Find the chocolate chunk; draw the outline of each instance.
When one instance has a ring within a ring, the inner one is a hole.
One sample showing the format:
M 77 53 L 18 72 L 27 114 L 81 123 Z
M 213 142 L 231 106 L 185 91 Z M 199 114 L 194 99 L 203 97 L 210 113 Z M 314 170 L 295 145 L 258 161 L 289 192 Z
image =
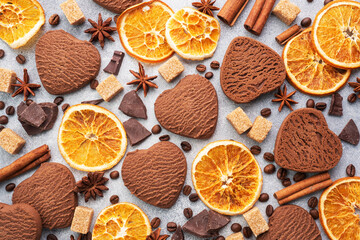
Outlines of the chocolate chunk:
M 351 119 L 346 125 L 339 135 L 339 138 L 344 141 L 354 145 L 357 145 L 359 142 L 360 137 L 359 135 L 359 131 L 354 121 Z
M 104 71 L 111 74 L 118 75 L 119 71 L 123 61 L 125 55 L 123 52 L 119 51 L 114 51 L 113 57 L 109 63 L 103 70 Z
M 151 135 L 151 132 L 150 132 L 139 122 L 135 119 L 131 118 L 123 123 L 124 127 L 130 142 L 130 145 L 133 146 L 140 143 Z
M 178 225 L 176 230 L 173 235 L 172 234 L 171 240 L 184 240 L 184 235 L 182 229 L 180 225 Z
M 136 92 L 137 91 L 133 90 L 125 94 L 123 98 L 119 107 L 119 111 L 120 110 L 125 114 L 131 117 L 146 119 L 147 119 L 147 110 L 143 102 Z
M 93 100 L 85 101 L 80 102 L 83 104 L 90 104 L 97 105 L 103 102 L 104 101 L 102 98 L 100 99 Z
M 220 214 L 211 210 L 209 210 L 209 219 L 208 228 L 207 232 L 217 236 L 219 231 L 220 230 L 227 225 L 230 221 L 230 217 Z
M 58 107 L 55 103 L 45 102 L 43 103 L 39 103 L 39 106 L 42 108 L 46 115 L 46 119 L 42 125 L 40 127 L 41 130 L 44 131 L 52 129 L 56 121 L 58 114 Z
M 22 111 L 23 112 L 18 113 L 19 119 L 20 121 L 25 123 L 31 126 L 39 128 L 41 125 L 46 119 L 46 115 L 44 111 L 41 107 L 41 106 L 34 102 L 32 102 L 29 106 Z
M 183 230 L 195 236 L 203 238 L 209 238 L 217 236 L 218 234 L 213 232 L 209 232 L 209 230 L 210 214 L 208 210 L 203 210 L 203 211 L 196 215 L 194 217 L 187 221 L 183 227 Z
M 342 102 L 343 98 L 339 93 L 334 93 L 332 96 L 330 107 L 328 114 L 331 115 L 338 116 L 342 116 L 343 114 Z

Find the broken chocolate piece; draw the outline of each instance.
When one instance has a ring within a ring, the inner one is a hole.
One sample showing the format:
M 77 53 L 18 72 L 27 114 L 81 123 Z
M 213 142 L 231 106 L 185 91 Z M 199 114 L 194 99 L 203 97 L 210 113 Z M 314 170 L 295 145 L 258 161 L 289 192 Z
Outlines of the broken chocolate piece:
M 134 90 L 125 94 L 123 98 L 119 107 L 119 111 L 120 110 L 125 114 L 132 117 L 139 118 L 147 119 L 147 110 L 143 102 L 139 96 L 137 94 L 135 90 Z
M 130 142 L 130 145 L 133 146 L 141 142 L 151 135 L 151 132 L 150 132 L 139 122 L 135 119 L 131 118 L 123 123 L 124 127 Z
M 208 232 L 211 233 L 216 233 L 216 235 L 219 231 L 221 229 L 227 225 L 230 221 L 230 217 L 222 215 L 218 213 L 211 210 L 209 211 L 209 215 Z
M 355 123 L 351 118 L 350 120 L 346 125 L 339 135 L 339 138 L 344 141 L 354 145 L 358 145 L 360 137 L 359 135 L 359 131 Z
M 90 104 L 97 105 L 103 102 L 105 100 L 101 98 L 102 99 L 91 100 L 87 101 L 83 101 L 80 103 L 85 104 Z
M 113 57 L 109 63 L 103 70 L 104 71 L 111 74 L 118 75 L 119 71 L 123 61 L 124 55 L 124 53 L 120 51 L 114 51 Z
M 338 93 L 334 93 L 332 96 L 330 107 L 328 114 L 331 115 L 338 116 L 342 116 L 343 114 L 343 110 L 342 103 L 343 97 Z
M 42 108 L 37 103 L 33 102 L 31 104 L 22 111 L 20 113 L 18 116 L 20 121 L 24 122 L 25 123 L 34 127 L 40 127 L 40 126 L 46 119 L 46 115 Z
M 173 235 L 172 234 L 171 240 L 184 240 L 184 235 L 182 229 L 180 225 L 178 225 L 176 230 Z
M 203 210 L 203 211 L 196 215 L 194 217 L 187 221 L 183 227 L 183 230 L 195 236 L 203 238 L 210 238 L 218 235 L 213 233 L 209 233 L 208 230 L 209 219 L 210 217 L 209 213 L 207 210 Z
M 46 115 L 46 119 L 43 124 L 39 127 L 42 131 L 44 131 L 52 129 L 54 125 L 58 115 L 58 108 L 57 104 L 49 102 L 45 102 L 43 103 L 39 103 L 39 107 L 40 105 Z

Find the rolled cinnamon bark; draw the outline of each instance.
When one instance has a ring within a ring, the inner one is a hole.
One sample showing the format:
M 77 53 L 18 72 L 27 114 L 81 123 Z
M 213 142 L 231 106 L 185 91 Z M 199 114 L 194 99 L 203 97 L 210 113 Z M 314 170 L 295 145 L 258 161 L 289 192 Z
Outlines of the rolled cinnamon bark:
M 282 33 L 280 34 L 275 38 L 278 43 L 282 45 L 286 44 L 288 41 L 297 35 L 302 32 L 302 28 L 296 24 L 286 30 Z
M 244 25 L 245 29 L 252 33 L 256 35 L 260 35 L 262 31 L 271 12 L 276 0 L 256 0 L 256 1 L 247 19 L 246 20 Z
M 231 26 L 233 26 L 235 23 L 237 19 L 247 4 L 248 2 L 248 0 L 227 0 L 227 1 L 224 5 L 220 11 L 217 15 L 219 18 L 221 20 L 227 24 Z

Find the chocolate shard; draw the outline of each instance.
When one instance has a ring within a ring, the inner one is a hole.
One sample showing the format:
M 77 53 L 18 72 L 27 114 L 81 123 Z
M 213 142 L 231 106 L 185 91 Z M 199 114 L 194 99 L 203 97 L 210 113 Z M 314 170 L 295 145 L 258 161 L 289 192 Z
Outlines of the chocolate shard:
M 346 125 L 339 135 L 339 138 L 344 141 L 354 145 L 358 145 L 360 137 L 359 135 L 359 131 L 355 123 L 351 118 L 350 120 Z
M 172 234 L 171 240 L 184 240 L 184 235 L 182 229 L 180 225 L 178 225 L 176 230 L 173 235 Z
M 125 55 L 123 52 L 119 51 L 114 51 L 113 57 L 109 63 L 103 70 L 104 71 L 111 74 L 118 75 L 119 71 L 123 61 L 123 59 Z
M 39 128 L 44 131 L 52 129 L 56 121 L 58 114 L 58 106 L 54 103 L 49 102 L 45 102 L 43 103 L 39 103 L 39 104 L 45 113 L 46 115 L 46 119 L 42 125 Z
M 338 93 L 334 93 L 332 96 L 330 107 L 328 114 L 330 115 L 337 116 L 342 116 L 343 114 L 343 110 L 342 103 L 343 97 Z
M 21 121 L 31 126 L 36 127 L 40 127 L 42 123 L 46 120 L 46 115 L 42 108 L 37 103 L 33 102 L 29 105 L 29 106 L 24 109 L 20 113 L 18 116 L 20 121 Z
M 195 236 L 202 238 L 209 238 L 213 237 L 218 236 L 218 232 L 216 231 L 214 232 L 210 231 L 209 233 L 209 224 L 211 215 L 210 214 L 208 210 L 203 210 L 203 211 L 196 215 L 194 217 L 187 221 L 183 227 L 183 230 Z
M 135 119 L 131 118 L 123 123 L 124 127 L 130 142 L 130 145 L 133 146 L 143 141 L 151 135 L 151 132 L 150 132 L 139 122 Z
M 218 233 L 220 229 L 221 229 L 227 225 L 230 221 L 230 217 L 220 214 L 211 210 L 209 212 L 210 219 L 209 217 L 208 230 L 208 232 L 213 234 L 214 233 Z
M 103 102 L 105 100 L 101 98 L 102 99 L 91 100 L 87 101 L 83 101 L 80 103 L 85 104 L 90 104 L 97 105 Z
M 137 94 L 135 90 L 134 90 L 125 94 L 123 98 L 119 107 L 119 111 L 120 110 L 125 114 L 132 117 L 138 118 L 147 119 L 147 110 L 143 102 L 139 96 Z

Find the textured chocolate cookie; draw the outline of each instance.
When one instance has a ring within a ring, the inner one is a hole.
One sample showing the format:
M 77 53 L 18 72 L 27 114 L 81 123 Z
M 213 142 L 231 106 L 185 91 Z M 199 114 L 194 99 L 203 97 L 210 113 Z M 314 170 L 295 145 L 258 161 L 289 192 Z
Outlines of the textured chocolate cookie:
M 78 40 L 78 39 L 63 30 L 47 31 L 38 41 L 36 45 L 35 54 L 36 64 L 39 76 L 45 89 L 51 94 L 59 95 L 73 92 L 81 88 L 95 78 L 98 74 L 101 60 L 99 52 L 90 42 Z
M 278 132 L 274 150 L 275 160 L 278 165 L 284 168 L 300 172 L 320 172 L 329 170 L 336 166 L 342 155 L 342 145 L 340 139 L 330 130 L 324 117 L 320 111 L 309 108 L 303 108 L 290 113 L 283 122 Z
M 298 206 L 294 205 L 285 205 L 277 208 L 269 219 L 269 230 L 265 233 L 257 237 L 257 240 L 296 240 L 322 240 L 321 234 L 314 220 L 308 212 L 304 209 Z
M 120 14 L 126 10 L 128 8 L 134 5 L 142 2 L 142 0 L 94 0 L 94 2 L 103 7 L 115 13 Z
M 203 139 L 211 137 L 215 130 L 218 117 L 218 101 L 216 92 L 210 81 L 199 75 L 195 74 L 196 75 L 189 75 L 180 80 L 180 81 L 173 89 L 167 90 L 160 94 L 155 103 L 155 111 L 156 117 L 160 124 L 166 129 L 172 132 L 186 137 Z
M 65 228 L 71 225 L 72 220 L 75 209 L 78 204 L 77 194 L 73 192 L 75 185 L 75 180 L 73 175 L 67 167 L 58 163 L 43 163 L 37 171 L 29 178 L 20 183 L 15 189 L 12 198 L 13 203 L 25 203 L 34 207 L 39 213 L 41 217 L 43 227 L 51 229 L 58 228 Z
M 260 42 L 248 37 L 238 37 L 233 39 L 228 48 L 223 60 L 220 77 L 221 86 L 226 96 L 237 103 L 248 103 L 255 99 L 261 95 L 269 92 L 281 86 L 286 77 L 286 71 L 282 59 L 274 50 Z
M 9 205 L 0 203 L 0 239 L 3 240 L 39 240 L 41 236 L 42 230 L 42 225 L 40 216 L 36 209 L 31 206 L 27 204 L 19 204 Z
M 128 153 L 124 161 L 122 168 L 122 177 L 125 185 L 130 191 L 133 194 L 145 202 L 161 208 L 170 208 L 177 200 L 185 181 L 187 166 L 185 157 L 181 150 L 174 144 L 170 142 L 160 142 L 145 150 L 138 150 Z

